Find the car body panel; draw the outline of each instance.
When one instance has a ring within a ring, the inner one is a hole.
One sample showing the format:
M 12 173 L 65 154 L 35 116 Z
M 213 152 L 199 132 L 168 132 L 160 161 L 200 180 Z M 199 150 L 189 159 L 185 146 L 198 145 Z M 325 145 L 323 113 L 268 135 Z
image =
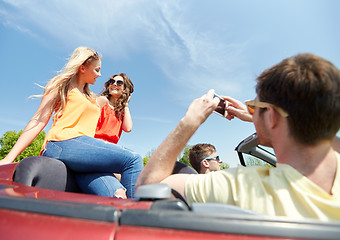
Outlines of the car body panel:
M 143 236 L 143 239 L 147 239 L 154 240 L 152 239 L 172 240 L 176 239 L 195 240 L 201 240 L 199 239 L 205 240 L 209 239 L 220 240 L 233 240 L 237 239 L 248 240 L 258 240 L 289 239 L 287 238 L 278 238 L 258 236 L 254 236 L 235 234 L 228 234 L 214 233 L 194 231 L 177 230 L 141 227 L 122 226 L 116 235 L 117 239 L 136 239 L 136 232 L 138 232 L 138 235 Z M 137 239 L 142 239 L 141 237 Z
M 0 184 L 7 187 L 0 187 L 0 195 L 20 196 L 25 197 L 40 199 L 46 199 L 60 201 L 65 201 L 81 203 L 108 205 L 114 206 L 118 209 L 134 208 L 138 208 L 147 209 L 151 206 L 152 202 L 137 202 L 132 199 L 125 199 L 125 200 L 113 198 L 91 195 L 90 194 L 76 193 L 58 191 L 27 186 L 22 184 L 16 183 L 12 181 L 12 176 L 14 172 L 16 164 L 18 163 L 0 166 Z
M 7 239 L 5 240 L 16 239 L 36 240 L 49 239 L 47 240 L 63 239 L 82 240 L 87 239 L 106 240 L 113 239 L 118 227 L 118 223 L 110 223 L 98 221 L 93 221 L 81 219 L 54 216 L 43 214 L 31 213 L 23 211 L 16 211 L 4 209 L 0 209 L 0 231 L 1 239 Z
M 186 240 L 197 239 L 237 239 L 247 240 L 270 239 L 340 239 L 340 222 L 322 222 L 315 220 L 308 220 L 302 221 L 281 217 L 266 216 L 225 204 L 202 204 L 196 203 L 189 206 L 184 201 L 173 199 L 168 199 L 157 192 L 160 188 L 162 193 L 171 192 L 162 186 L 147 186 L 146 195 L 137 199 L 119 199 L 78 193 L 58 191 L 19 184 L 12 179 L 17 163 L 0 166 L 0 239 L 33 239 L 37 240 L 44 239 L 54 240 L 65 239 L 77 240 L 82 239 L 117 240 L 136 239 L 140 240 L 169 239 L 182 239 Z

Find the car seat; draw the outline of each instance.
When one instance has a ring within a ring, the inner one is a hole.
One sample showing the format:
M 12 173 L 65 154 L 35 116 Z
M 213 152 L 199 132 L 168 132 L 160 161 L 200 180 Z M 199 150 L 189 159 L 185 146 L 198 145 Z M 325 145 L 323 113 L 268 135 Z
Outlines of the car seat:
M 19 183 L 29 186 L 69 192 L 80 192 L 75 180 L 73 172 L 67 168 L 63 162 L 59 160 L 47 157 L 39 156 L 32 156 L 24 159 L 16 166 L 13 176 L 13 181 Z
M 196 170 L 193 169 L 193 168 L 186 164 L 182 162 L 176 161 L 172 174 L 198 174 Z

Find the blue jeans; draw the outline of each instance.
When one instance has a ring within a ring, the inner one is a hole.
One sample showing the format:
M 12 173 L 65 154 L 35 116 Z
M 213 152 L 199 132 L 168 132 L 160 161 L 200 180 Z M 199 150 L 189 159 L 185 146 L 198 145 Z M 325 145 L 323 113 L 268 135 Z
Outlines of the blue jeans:
M 76 173 L 75 178 L 79 188 L 80 188 L 83 193 L 99 195 L 99 196 L 118 197 L 116 198 L 120 197 L 116 195 L 116 191 L 119 189 L 124 189 L 126 192 L 126 189 L 116 177 L 111 173 Z
M 93 183 L 93 179 L 97 179 L 97 177 L 101 177 L 106 181 L 96 181 L 92 188 L 93 193 L 98 194 L 115 189 L 122 188 L 116 178 L 111 176 L 112 173 L 117 173 L 121 174 L 121 184 L 127 189 L 127 198 L 133 198 L 135 190 L 135 184 L 140 173 L 143 167 L 143 162 L 141 156 L 128 149 L 121 146 L 98 139 L 86 136 L 79 137 L 63 141 L 52 141 L 48 142 L 42 154 L 44 156 L 58 159 L 64 162 L 76 175 L 81 174 L 76 177 L 79 187 L 83 188 L 82 190 L 86 192 L 87 185 L 90 189 L 89 183 Z

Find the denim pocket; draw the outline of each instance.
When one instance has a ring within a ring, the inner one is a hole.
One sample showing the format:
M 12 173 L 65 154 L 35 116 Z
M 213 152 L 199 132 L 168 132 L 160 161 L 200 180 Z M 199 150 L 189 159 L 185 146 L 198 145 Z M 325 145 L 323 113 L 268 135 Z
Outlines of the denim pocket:
M 53 142 L 49 141 L 51 142 L 48 142 L 43 152 L 42 151 L 42 156 L 44 156 L 52 158 L 59 159 L 62 152 L 62 148 L 58 146 L 58 145 Z

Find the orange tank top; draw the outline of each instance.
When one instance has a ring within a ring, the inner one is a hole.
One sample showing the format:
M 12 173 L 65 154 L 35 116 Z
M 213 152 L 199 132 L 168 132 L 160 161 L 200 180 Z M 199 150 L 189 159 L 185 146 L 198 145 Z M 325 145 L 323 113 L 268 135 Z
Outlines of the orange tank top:
M 100 109 L 95 100 L 91 101 L 81 94 L 79 90 L 75 88 L 73 88 L 68 95 L 66 104 L 62 115 L 55 120 L 51 128 L 47 134 L 42 149 L 44 149 L 48 141 L 61 141 L 66 140 L 85 135 L 85 136 L 94 137 L 95 133 L 95 129 L 100 115 Z
M 107 104 L 103 106 L 97 126 L 95 136 L 95 138 L 102 139 L 102 140 L 117 144 L 122 132 L 122 118 L 118 118 L 115 113 L 114 109 L 109 106 L 108 104 Z

